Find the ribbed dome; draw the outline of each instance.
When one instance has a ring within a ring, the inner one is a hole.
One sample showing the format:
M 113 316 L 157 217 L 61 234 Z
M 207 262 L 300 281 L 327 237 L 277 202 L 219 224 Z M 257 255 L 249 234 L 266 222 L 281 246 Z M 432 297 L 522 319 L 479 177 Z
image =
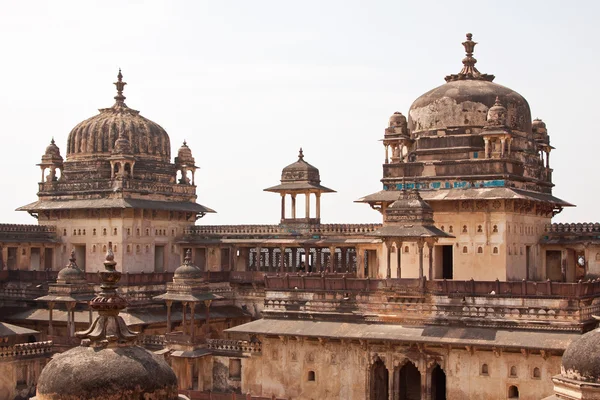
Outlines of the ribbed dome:
M 67 154 L 67 159 L 71 160 L 85 158 L 102 154 L 110 156 L 121 131 L 130 143 L 132 154 L 168 162 L 170 161 L 170 141 L 167 132 L 158 124 L 141 116 L 138 111 L 131 109 L 124 103 L 125 97 L 122 93 L 123 87 L 127 84 L 122 79 L 120 70 L 116 84 L 118 91 L 117 97 L 115 95 L 116 102 L 112 107 L 101 109 L 99 114 L 80 123 L 73 128 L 68 137 Z
M 511 89 L 492 82 L 495 76 L 480 73 L 475 67 L 476 59 L 472 57 L 476 42 L 471 41 L 472 35 L 467 33 L 467 41 L 462 43 L 467 53 L 463 61 L 463 69 L 457 74 L 446 76 L 446 83 L 429 91 L 416 99 L 410 107 L 408 124 L 412 133 L 442 130 L 463 127 L 481 127 L 485 125 L 488 111 L 498 99 L 507 110 L 507 125 L 510 129 L 526 133 L 531 133 L 531 115 L 530 108 L 525 98 Z
M 191 149 L 187 145 L 186 141 L 184 141 L 182 145 L 178 150 L 178 154 L 175 161 L 177 163 L 183 163 L 194 164 L 195 162 Z
M 47 147 L 45 151 L 45 155 L 47 156 L 51 156 L 53 157 L 62 159 L 62 156 L 60 155 L 60 151 L 58 147 L 55 143 L 54 138 L 52 138 L 51 142 Z

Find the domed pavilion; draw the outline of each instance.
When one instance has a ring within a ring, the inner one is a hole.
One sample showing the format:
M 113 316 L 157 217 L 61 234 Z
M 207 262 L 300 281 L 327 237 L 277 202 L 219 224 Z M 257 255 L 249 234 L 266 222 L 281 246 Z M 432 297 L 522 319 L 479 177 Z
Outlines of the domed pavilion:
M 477 69 L 474 49 L 476 44 L 469 33 L 462 44 L 466 52 L 460 72 L 445 76 L 445 83 L 428 91 L 414 100 L 405 117 L 400 111 L 393 114 L 384 133 L 383 143 L 385 151 L 382 182 L 382 190 L 358 199 L 385 214 L 385 210 L 398 199 L 398 190 L 418 189 L 422 197 L 433 209 L 435 225 L 459 240 L 441 238 L 434 248 L 433 278 L 496 280 L 544 279 L 547 274 L 554 276 L 561 273 L 560 268 L 549 272 L 541 270 L 539 242 L 545 226 L 554 215 L 570 204 L 552 195 L 552 170 L 549 163 L 550 143 L 546 125 L 540 119 L 532 122 L 530 106 L 524 96 L 513 90 L 494 82 L 494 75 L 482 73 Z M 478 265 L 490 266 L 481 269 Z
M 125 103 L 123 76 L 120 69 L 115 84 L 117 90 L 114 106 L 100 109 L 98 114 L 77 124 L 68 135 L 65 160 L 53 138 L 45 152 L 39 165 L 42 171 L 42 180 L 39 184 L 38 201 L 18 208 L 36 217 L 40 225 L 55 225 L 64 245 L 56 262 L 64 264 L 71 249 L 75 250 L 80 269 L 89 271 L 102 262 L 102 256 L 109 246 L 113 248 L 116 259 L 131 272 L 162 272 L 179 265 L 182 257 L 174 241 L 191 223 L 214 210 L 197 203 L 195 172 L 198 168 L 189 146 L 184 142 L 175 160 L 171 162 L 171 145 L 169 135 L 160 125 L 144 117 Z

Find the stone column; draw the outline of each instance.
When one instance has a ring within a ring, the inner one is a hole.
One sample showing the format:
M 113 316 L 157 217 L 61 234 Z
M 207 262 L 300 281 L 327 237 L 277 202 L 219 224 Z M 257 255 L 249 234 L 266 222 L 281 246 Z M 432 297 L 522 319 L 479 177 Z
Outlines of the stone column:
M 291 272 L 297 272 L 297 248 L 292 248 L 292 254 L 291 267 L 290 265 Z
M 195 321 L 195 309 L 196 303 L 194 302 L 190 302 L 190 331 L 191 341 L 193 342 L 195 335 L 195 325 L 194 327 Z
M 67 314 L 67 328 L 68 336 L 73 338 L 75 329 L 74 328 L 74 317 L 73 310 L 75 305 L 76 304 L 72 302 L 68 302 L 67 304 L 66 302 Z
M 256 260 L 255 265 L 256 271 L 260 271 L 261 269 L 261 253 L 262 249 L 261 246 L 257 246 L 256 249 Z
M 336 256 L 335 252 L 336 248 L 335 246 L 329 246 L 330 255 L 329 262 L 329 273 L 333 273 L 336 272 Z
M 182 305 L 183 313 L 182 328 L 182 332 L 185 336 L 186 332 L 187 318 L 186 312 L 187 314 L 187 302 L 183 302 Z
M 505 139 L 503 136 L 501 139 L 501 155 L 502 159 L 504 157 L 505 149 Z
M 431 242 L 428 242 L 428 246 L 429 266 L 429 270 L 428 279 L 431 280 L 433 279 L 433 252 L 434 246 L 433 241 L 429 241 Z
M 349 272 L 348 263 L 347 256 L 348 258 L 348 249 L 343 247 L 341 249 L 340 247 L 341 253 L 341 267 L 342 271 Z
M 310 218 L 310 192 L 306 192 L 308 193 L 305 193 L 305 218 L 308 219 Z
M 280 272 L 283 273 L 284 271 L 285 265 L 285 261 L 286 255 L 285 248 L 284 246 L 280 246 L 280 253 L 281 251 L 280 258 Z
M 206 328 L 205 337 L 208 338 L 209 338 L 210 332 L 210 307 L 212 300 L 205 300 L 204 303 L 206 310 Z
M 489 140 L 488 138 L 484 138 L 485 150 L 484 149 L 485 155 L 484 159 L 485 158 L 490 158 L 488 157 L 489 151 Z
M 419 259 L 419 279 L 422 279 L 423 277 L 423 253 L 424 243 L 422 239 L 419 239 L 417 243 L 418 247 Z
M 49 311 L 49 318 L 48 335 L 52 336 L 53 334 L 53 314 L 54 302 L 50 302 L 48 303 Z
M 172 301 L 170 300 L 166 300 L 167 312 L 167 333 L 169 333 L 172 331 L 171 314 Z
M 384 145 L 385 149 L 385 164 L 388 164 L 389 162 L 389 145 Z
M 320 193 L 316 193 L 315 195 L 316 199 L 316 218 L 319 219 L 320 219 Z
M 550 151 L 549 150 L 547 151 L 546 152 L 546 168 L 551 168 L 549 167 L 549 163 Z
M 391 278 L 391 247 L 392 245 L 390 240 L 386 240 L 385 243 L 386 244 L 387 266 L 386 278 L 389 279 Z
M 281 193 L 281 220 L 284 220 L 285 218 L 285 193 Z
M 296 217 L 296 194 L 291 194 L 292 213 L 292 219 L 295 219 Z
M 267 271 L 271 273 L 276 266 L 273 259 L 274 249 L 272 248 L 268 248 L 268 256 Z
M 308 267 L 310 260 L 310 247 L 304 247 L 305 255 L 305 259 L 304 264 L 305 262 L 305 273 L 308 269 Z
M 321 270 L 321 261 L 322 253 L 321 248 L 315 248 L 315 261 L 313 266 L 312 267 L 312 271 L 315 272 L 320 272 Z M 307 269 L 308 271 L 308 266 Z
M 396 243 L 397 261 L 397 278 L 400 279 L 401 277 L 401 268 L 402 248 L 402 243 L 401 241 L 397 241 Z

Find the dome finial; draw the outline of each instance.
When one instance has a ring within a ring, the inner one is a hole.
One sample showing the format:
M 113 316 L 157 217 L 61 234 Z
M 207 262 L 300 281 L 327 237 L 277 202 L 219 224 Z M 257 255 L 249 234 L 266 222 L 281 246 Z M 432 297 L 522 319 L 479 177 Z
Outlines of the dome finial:
M 186 254 L 185 252 L 184 263 L 186 265 L 190 265 L 191 263 L 191 258 L 192 260 L 191 253 L 191 249 L 187 249 Z
M 88 340 L 82 341 L 82 345 L 101 347 L 105 347 L 111 344 L 133 342 L 136 338 L 138 333 L 130 331 L 123 319 L 119 315 L 119 311 L 123 310 L 127 305 L 127 301 L 117 293 L 117 284 L 121 278 L 121 272 L 117 271 L 115 257 L 112 249 L 112 245 L 109 245 L 104 263 L 104 270 L 99 272 L 101 283 L 101 292 L 90 302 L 90 306 L 93 310 L 98 312 L 98 316 L 89 327 L 86 331 L 76 332 L 76 336 Z
M 124 87 L 127 83 L 122 80 L 123 76 L 121 72 L 121 69 L 119 67 L 119 71 L 117 76 L 118 80 L 114 83 L 117 89 L 117 96 L 114 97 L 115 101 L 116 99 L 116 104 L 121 105 L 125 105 L 124 100 L 127 98 L 123 95 L 123 91 Z
M 473 56 L 475 46 L 477 43 L 472 40 L 473 35 L 470 33 L 466 33 L 466 41 L 461 42 L 465 49 L 466 57 L 462 59 L 463 67 L 459 73 L 446 76 L 445 79 L 447 82 L 459 80 L 470 79 L 492 81 L 495 77 L 494 75 L 484 74 L 480 73 L 475 66 L 477 60 Z
M 298 156 L 299 160 L 303 160 L 304 157 L 303 152 L 302 146 L 299 151 L 299 152 Z
M 51 144 L 55 144 L 55 141 L 53 136 L 51 139 Z

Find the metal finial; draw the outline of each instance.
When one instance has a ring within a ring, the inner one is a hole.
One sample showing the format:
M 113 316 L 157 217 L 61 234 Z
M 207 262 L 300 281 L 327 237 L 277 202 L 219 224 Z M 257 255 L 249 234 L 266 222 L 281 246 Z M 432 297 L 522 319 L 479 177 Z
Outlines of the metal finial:
M 191 263 L 191 258 L 192 260 L 191 253 L 191 249 L 187 249 L 186 254 L 185 252 L 184 263 L 186 265 L 190 265 Z
M 117 96 L 114 97 L 115 101 L 116 99 L 117 104 L 124 105 L 124 101 L 126 98 L 123 94 L 123 90 L 125 86 L 127 83 L 122 80 L 123 76 L 121 72 L 121 69 L 119 67 L 119 72 L 117 76 L 118 80 L 114 83 L 117 89 Z
M 55 144 L 54 136 L 53 138 L 52 136 L 51 143 L 51 144 Z
M 298 160 L 303 160 L 304 156 L 303 154 L 303 150 L 304 149 L 300 148 L 298 158 L 300 159 Z

